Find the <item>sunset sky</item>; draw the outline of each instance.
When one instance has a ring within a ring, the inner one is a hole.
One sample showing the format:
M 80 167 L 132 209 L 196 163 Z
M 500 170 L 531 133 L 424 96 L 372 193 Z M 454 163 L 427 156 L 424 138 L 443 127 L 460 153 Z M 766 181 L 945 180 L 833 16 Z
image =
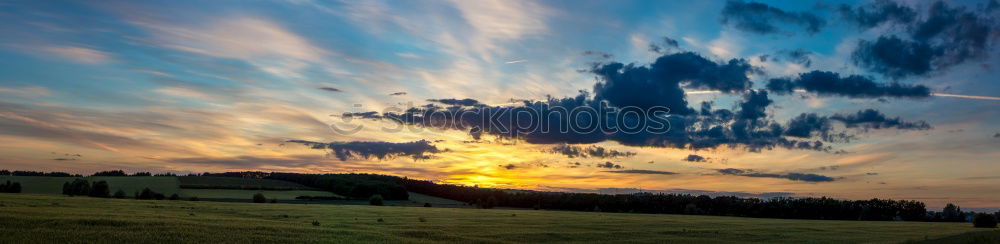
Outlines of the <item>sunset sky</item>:
M 1000 5 L 995 1 L 759 1 L 290 1 L 2 1 L 0 7 L 0 169 L 88 173 L 110 169 L 178 173 L 258 170 L 263 171 L 329 173 L 355 172 L 392 174 L 446 183 L 535 190 L 615 193 L 643 191 L 742 196 L 825 196 L 850 199 L 890 198 L 925 201 L 931 211 L 949 202 L 972 208 L 1000 208 L 1000 41 Z M 669 135 L 576 134 L 509 136 L 494 132 L 470 133 L 469 128 L 449 129 L 390 119 L 394 115 L 437 109 L 525 108 L 527 100 L 548 105 L 578 97 L 588 106 L 603 101 L 613 106 L 668 106 L 674 119 Z M 330 126 L 364 125 L 358 133 L 339 133 Z

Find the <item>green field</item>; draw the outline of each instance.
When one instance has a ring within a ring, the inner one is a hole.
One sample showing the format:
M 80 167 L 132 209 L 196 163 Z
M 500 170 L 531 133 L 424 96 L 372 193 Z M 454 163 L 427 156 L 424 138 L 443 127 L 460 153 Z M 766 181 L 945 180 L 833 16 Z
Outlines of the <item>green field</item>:
M 278 180 L 245 178 L 227 177 L 195 176 L 177 176 L 181 188 L 215 188 L 219 189 L 223 188 L 232 189 L 257 189 L 288 190 L 317 190 L 297 183 Z
M 927 239 L 954 238 L 996 238 L 1000 232 L 963 234 L 968 232 L 989 231 L 973 228 L 967 223 L 891 222 L 760 219 L 749 218 L 679 215 L 578 212 L 560 211 L 442 208 L 338 205 L 271 204 L 113 199 L 25 194 L 0 194 L 0 229 L 4 230 L 0 243 L 33 242 L 324 242 L 463 242 L 490 243 L 519 242 L 639 242 L 643 243 L 682 242 L 805 242 L 836 243 L 921 241 Z

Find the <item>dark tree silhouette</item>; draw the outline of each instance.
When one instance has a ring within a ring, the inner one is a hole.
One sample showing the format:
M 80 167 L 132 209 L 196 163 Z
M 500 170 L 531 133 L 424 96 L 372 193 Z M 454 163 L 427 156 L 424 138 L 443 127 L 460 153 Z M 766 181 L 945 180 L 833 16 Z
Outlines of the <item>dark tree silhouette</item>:
M 377 195 L 372 195 L 369 200 L 369 204 L 371 205 L 378 206 L 383 206 L 384 204 L 383 198 L 381 195 L 375 194 Z
M 974 227 L 981 228 L 997 228 L 997 219 L 995 215 L 991 214 L 981 213 L 977 213 L 979 214 L 974 215 L 972 220 Z
M 18 182 L 12 182 L 8 180 L 5 184 L 0 184 L 0 193 L 21 193 L 22 189 L 21 184 Z
M 106 198 L 111 196 L 110 193 L 110 188 L 109 184 L 105 181 L 97 181 L 99 182 L 94 182 L 88 195 L 88 196 L 95 197 L 101 197 Z

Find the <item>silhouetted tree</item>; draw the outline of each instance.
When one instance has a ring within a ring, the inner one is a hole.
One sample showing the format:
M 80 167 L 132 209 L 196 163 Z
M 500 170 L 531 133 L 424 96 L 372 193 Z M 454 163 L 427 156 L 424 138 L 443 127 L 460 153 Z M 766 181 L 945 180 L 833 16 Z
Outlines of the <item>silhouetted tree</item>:
M 998 223 L 997 224 L 997 220 L 996 215 L 983 213 L 979 213 L 974 215 L 972 220 L 974 227 L 981 228 L 996 228 Z
M 966 221 L 965 218 L 965 214 L 962 212 L 960 207 L 949 202 L 943 210 L 942 215 L 943 221 L 954 222 L 962 222 Z
M 257 193 L 253 195 L 253 202 L 256 203 L 265 203 L 266 201 L 266 197 L 261 193 Z
M 116 191 L 113 196 L 115 198 L 122 199 L 126 198 L 126 193 L 122 190 L 120 189 Z
M 8 180 L 5 184 L 0 184 L 0 193 L 19 193 L 22 191 L 20 182 L 12 182 Z
M 99 182 L 94 182 L 88 195 L 92 197 L 101 197 L 105 198 L 110 197 L 110 189 L 109 184 L 105 181 L 97 181 Z
M 163 194 L 159 193 L 156 192 L 147 187 L 141 191 L 141 192 L 136 195 L 136 199 L 143 200 L 153 200 L 151 199 L 161 200 L 165 198 Z
M 120 170 L 113 170 L 109 171 L 103 171 L 94 173 L 92 176 L 127 176 L 127 175 L 124 171 Z
M 90 195 L 91 189 L 91 185 L 87 180 L 79 179 L 75 179 L 75 180 L 64 185 L 63 191 L 65 195 L 74 196 L 78 195 L 82 196 L 86 196 Z
M 178 194 L 175 193 L 171 195 L 168 199 L 169 200 L 179 200 L 180 198 Z
M 376 195 L 372 195 L 369 199 L 369 203 L 370 205 L 379 206 L 383 206 L 384 204 L 384 200 L 382 196 L 378 194 L 374 194 Z

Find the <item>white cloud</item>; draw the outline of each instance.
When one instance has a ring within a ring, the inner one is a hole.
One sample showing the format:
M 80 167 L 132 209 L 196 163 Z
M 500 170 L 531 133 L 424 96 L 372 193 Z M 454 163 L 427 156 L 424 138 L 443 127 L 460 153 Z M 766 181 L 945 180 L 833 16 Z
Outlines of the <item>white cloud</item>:
M 111 55 L 105 52 L 93 49 L 74 46 L 48 46 L 41 49 L 50 54 L 57 55 L 79 63 L 96 64 L 112 61 Z
M 133 22 L 137 25 L 145 28 L 152 32 L 154 42 L 161 46 L 174 49 L 213 57 L 237 59 L 245 61 L 265 72 L 284 77 L 302 77 L 299 72 L 313 64 L 329 64 L 323 57 L 332 53 L 316 46 L 308 40 L 287 30 L 274 22 L 265 19 L 248 17 L 221 19 L 206 25 L 186 26 L 141 21 Z
M 8 96 L 23 97 L 29 97 L 50 96 L 51 92 L 47 88 L 38 86 L 24 86 L 22 87 L 11 88 L 9 87 L 0 87 L 0 94 L 4 94 Z

